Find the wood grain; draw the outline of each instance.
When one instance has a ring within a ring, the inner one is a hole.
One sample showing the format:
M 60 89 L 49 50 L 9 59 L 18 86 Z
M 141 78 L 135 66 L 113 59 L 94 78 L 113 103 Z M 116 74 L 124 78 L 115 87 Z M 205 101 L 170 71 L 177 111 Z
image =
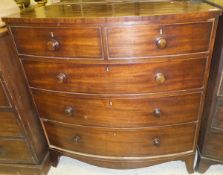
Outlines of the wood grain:
M 11 28 L 16 44 L 19 54 L 24 54 L 42 56 L 65 57 L 76 57 L 85 58 L 98 59 L 102 58 L 101 38 L 100 33 L 100 29 L 95 27 L 76 28 L 60 27 L 56 27 L 46 28 L 44 26 L 40 27 L 15 27 Z M 59 44 L 58 50 L 52 51 L 47 49 L 47 42 L 53 37 Z M 23 34 L 26 33 L 26 35 Z
M 208 51 L 209 47 L 210 36 L 212 27 L 212 22 L 204 22 L 200 23 L 195 23 L 172 25 L 157 25 L 159 26 L 148 24 L 150 25 L 139 25 L 133 26 L 134 25 L 125 26 L 117 26 L 108 27 L 106 31 L 107 31 L 108 48 L 108 54 L 110 59 L 115 59 L 126 58 L 128 59 L 140 57 L 163 56 L 167 55 L 182 54 Z M 159 38 L 163 38 L 167 41 L 167 46 L 161 50 L 156 44 L 156 40 Z
M 118 129 L 112 129 L 94 128 L 74 126 L 73 127 L 66 125 L 61 125 L 50 122 L 44 122 L 44 126 L 47 133 L 50 144 L 62 148 L 78 152 L 91 154 L 109 156 L 126 157 L 137 156 L 135 157 L 146 156 L 150 156 L 161 155 L 165 154 L 176 153 L 193 150 L 194 135 L 196 128 L 196 124 L 189 124 L 176 126 L 155 128 L 135 129 L 124 130 Z M 160 138 L 160 144 L 161 145 L 157 146 L 153 144 L 155 138 Z M 79 143 L 75 142 L 75 137 L 79 136 L 80 138 Z
M 2 85 L 2 81 L 0 79 L 0 107 L 5 107 L 3 108 L 8 107 L 10 106 L 10 104 L 8 100 Z
M 6 112 L 0 111 L 0 121 L 1 125 L 0 130 L 0 136 L 3 137 L 20 137 L 24 136 L 24 134 L 19 125 L 17 117 L 18 117 L 15 113 L 11 112 Z
M 41 118 L 70 124 L 75 124 L 89 126 L 118 127 L 126 128 L 137 127 L 160 126 L 166 125 L 183 123 L 195 121 L 198 119 L 199 108 L 201 100 L 201 93 L 188 94 L 184 95 L 152 98 L 147 96 L 129 97 L 126 98 L 122 97 L 117 98 L 111 97 L 106 98 L 74 95 L 53 93 L 37 90 L 33 90 L 33 96 Z M 68 106 L 73 108 L 72 114 L 68 115 L 65 111 Z M 162 112 L 160 116 L 155 115 L 154 113 L 157 108 Z
M 23 61 L 23 65 L 30 85 L 32 87 L 47 89 L 52 90 L 79 93 L 89 93 L 118 94 L 151 93 L 166 91 L 183 90 L 195 88 L 202 88 L 203 86 L 204 76 L 206 63 L 206 59 L 195 59 L 191 60 L 187 60 L 156 63 L 140 64 L 103 65 L 91 64 L 87 65 L 59 63 L 50 62 L 27 61 Z M 163 73 L 166 79 L 164 83 L 160 84 L 156 82 L 155 77 L 156 73 Z M 67 78 L 63 83 L 59 82 L 57 76 L 61 73 L 65 74 Z
M 10 139 L 0 139 L 0 162 L 9 163 L 26 163 L 31 164 L 35 161 L 32 158 L 31 153 L 30 155 L 29 149 L 25 140 L 19 139 L 14 139 L 16 140 Z

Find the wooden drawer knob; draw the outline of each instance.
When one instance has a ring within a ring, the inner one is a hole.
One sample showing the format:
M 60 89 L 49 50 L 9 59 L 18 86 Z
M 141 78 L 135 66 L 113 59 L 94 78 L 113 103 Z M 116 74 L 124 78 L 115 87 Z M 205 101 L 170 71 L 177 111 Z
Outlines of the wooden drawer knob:
M 159 138 L 155 138 L 153 141 L 153 144 L 156 146 L 160 146 L 160 139 Z
M 67 75 L 64 73 L 59 73 L 56 77 L 59 83 L 65 83 L 67 78 Z
M 77 134 L 74 138 L 74 142 L 77 143 L 79 143 L 81 141 L 81 137 L 78 135 Z
M 51 38 L 47 43 L 47 47 L 49 51 L 54 51 L 58 50 L 60 45 L 58 41 L 53 38 Z
M 64 111 L 67 116 L 72 116 L 74 112 L 74 108 L 72 106 L 68 106 L 64 108 L 66 109 Z
M 166 78 L 164 74 L 162 73 L 157 73 L 155 76 L 155 81 L 159 84 L 163 84 L 166 80 Z
M 157 48 L 162 49 L 166 48 L 167 44 L 167 42 L 165 38 L 160 37 L 156 39 L 156 44 Z
M 156 117 L 161 117 L 162 113 L 160 109 L 158 108 L 157 108 L 153 111 L 153 115 Z

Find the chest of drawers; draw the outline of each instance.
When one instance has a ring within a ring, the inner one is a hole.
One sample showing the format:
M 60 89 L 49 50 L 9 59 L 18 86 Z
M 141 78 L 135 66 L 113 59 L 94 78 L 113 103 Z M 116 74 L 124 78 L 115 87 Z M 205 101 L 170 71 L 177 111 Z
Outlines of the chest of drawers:
M 46 174 L 49 169 L 50 165 L 49 155 L 48 150 L 47 143 L 41 128 L 41 125 L 37 117 L 36 111 L 30 100 L 30 96 L 25 85 L 25 81 L 14 52 L 12 50 L 12 46 L 10 43 L 10 39 L 6 28 L 2 28 L 0 31 L 0 174 L 42 175 Z
M 42 7 L 24 12 L 17 16 L 12 16 L 4 19 L 8 26 L 27 79 L 28 84 L 38 111 L 42 124 L 53 158 L 57 159 L 61 155 L 66 155 L 99 166 L 114 168 L 137 168 L 173 160 L 185 160 L 189 172 L 193 172 L 193 164 L 204 97 L 209 70 L 216 27 L 216 23 L 220 10 L 204 3 L 177 2 L 101 2 L 99 3 L 87 3 L 61 4 Z M 39 17 L 34 16 L 38 10 L 42 12 Z
M 204 173 L 211 165 L 216 164 L 223 164 L 223 150 L 222 146 L 223 142 L 223 100 L 222 96 L 223 92 L 222 75 L 223 69 L 222 65 L 223 55 L 222 56 L 223 42 L 222 40 L 223 36 L 222 34 L 223 30 L 223 19 L 222 14 L 219 19 L 216 38 L 213 55 L 213 61 L 211 67 L 211 71 L 210 78 L 208 82 L 207 95 L 205 102 L 205 107 L 204 109 L 202 125 L 200 133 L 199 146 L 199 160 L 197 166 L 198 172 Z M 223 5 L 221 1 L 213 1 L 212 0 L 208 1 L 208 2 L 223 9 Z

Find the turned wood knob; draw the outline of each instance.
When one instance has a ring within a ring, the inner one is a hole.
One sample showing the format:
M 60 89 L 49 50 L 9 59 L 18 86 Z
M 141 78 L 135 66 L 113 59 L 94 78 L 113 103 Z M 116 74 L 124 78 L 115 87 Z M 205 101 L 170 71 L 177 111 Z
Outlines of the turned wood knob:
M 156 44 L 157 48 L 162 49 L 166 48 L 167 44 L 167 42 L 165 38 L 160 37 L 156 39 Z
M 79 143 L 81 139 L 82 138 L 78 135 L 77 134 L 74 138 L 74 142 L 77 143 Z
M 64 73 L 59 73 L 56 77 L 59 83 L 65 83 L 65 82 L 67 78 L 66 74 Z
M 158 108 L 157 108 L 153 111 L 153 115 L 156 117 L 160 117 L 162 114 L 161 110 Z
M 157 73 L 155 76 L 155 81 L 159 84 L 161 84 L 165 82 L 166 80 L 165 75 L 162 73 Z
M 59 49 L 59 42 L 53 38 L 51 38 L 47 43 L 47 47 L 49 51 L 55 51 Z
M 64 111 L 67 116 L 71 116 L 74 112 L 74 110 L 72 106 L 68 106 L 64 108 L 66 109 Z
M 154 140 L 153 138 L 153 143 L 155 146 L 159 146 L 160 144 L 160 139 L 159 138 L 155 138 Z

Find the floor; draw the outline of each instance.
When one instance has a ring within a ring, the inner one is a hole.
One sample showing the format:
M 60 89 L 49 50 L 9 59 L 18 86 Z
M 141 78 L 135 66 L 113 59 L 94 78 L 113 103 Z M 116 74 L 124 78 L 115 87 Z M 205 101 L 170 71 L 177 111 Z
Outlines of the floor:
M 169 162 L 145 168 L 136 169 L 132 170 L 117 170 L 102 168 L 96 167 L 76 160 L 66 157 L 61 157 L 59 164 L 57 168 L 51 168 L 48 174 L 49 175 L 188 175 L 184 163 L 180 161 Z M 223 165 L 214 165 L 209 168 L 207 172 L 202 175 L 223 175 Z M 199 175 L 199 173 L 194 173 L 194 175 Z

